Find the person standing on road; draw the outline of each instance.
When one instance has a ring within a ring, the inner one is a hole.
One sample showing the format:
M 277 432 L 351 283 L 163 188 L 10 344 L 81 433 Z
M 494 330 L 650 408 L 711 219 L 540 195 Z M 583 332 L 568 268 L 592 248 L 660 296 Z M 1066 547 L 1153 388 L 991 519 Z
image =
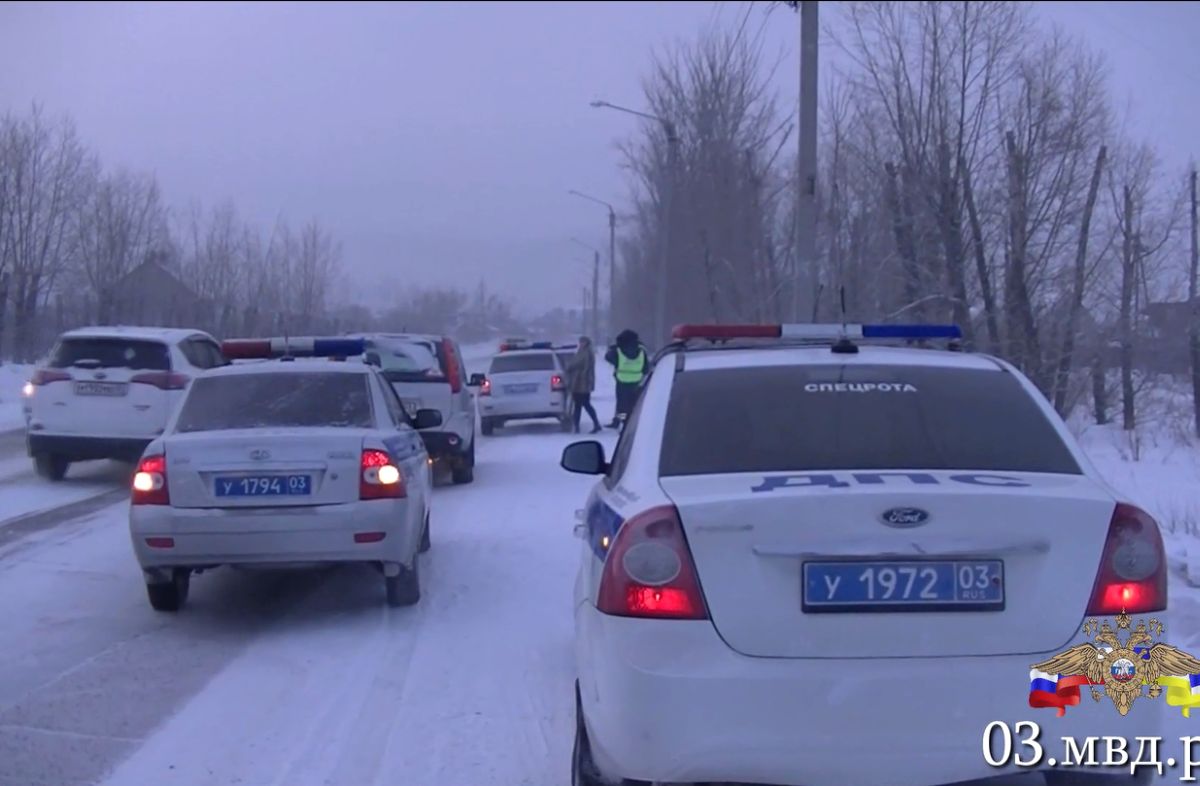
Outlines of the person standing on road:
M 568 362 L 566 370 L 568 377 L 573 406 L 572 416 L 574 433 L 579 433 L 582 411 L 586 410 L 595 425 L 591 433 L 595 434 L 603 430 L 590 398 L 595 386 L 595 358 L 592 343 L 589 337 L 583 336 L 579 339 L 577 351 Z
M 649 370 L 648 354 L 637 333 L 627 328 L 617 336 L 615 344 L 608 349 L 604 360 L 613 365 L 616 382 L 616 406 L 613 422 L 608 425 L 613 428 L 619 428 L 626 421 L 632 410 L 639 387 L 646 377 Z

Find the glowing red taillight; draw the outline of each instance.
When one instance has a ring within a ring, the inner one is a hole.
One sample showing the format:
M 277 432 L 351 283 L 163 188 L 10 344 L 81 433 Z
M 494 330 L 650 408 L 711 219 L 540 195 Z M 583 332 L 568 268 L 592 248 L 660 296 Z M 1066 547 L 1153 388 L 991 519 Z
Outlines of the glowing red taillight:
M 599 588 L 597 606 L 601 612 L 615 616 L 701 620 L 710 618 L 689 547 L 686 542 L 678 512 L 674 506 L 661 506 L 644 512 L 626 521 L 615 536 L 605 561 Z
M 50 369 L 37 369 L 31 377 L 30 382 L 33 386 L 40 386 L 59 381 L 70 381 L 72 378 L 69 373 Z
M 160 454 L 142 458 L 133 477 L 132 486 L 131 505 L 169 505 L 170 501 L 167 483 L 167 474 L 165 456 Z
M 491 384 L 490 380 L 485 378 L 482 382 L 480 386 L 480 390 L 479 395 L 486 396 L 491 394 Z
M 557 374 L 551 376 L 551 389 L 554 391 L 559 391 L 563 390 L 564 385 L 562 376 Z
M 173 537 L 148 537 L 144 539 L 148 546 L 152 548 L 174 548 L 175 544 Z
M 387 452 L 376 449 L 364 449 L 361 457 L 360 500 L 406 498 L 406 487 L 400 469 L 392 462 L 392 458 Z
M 1161 534 L 1155 521 L 1148 513 L 1132 505 L 1121 503 L 1114 510 L 1097 577 L 1087 611 L 1088 615 L 1109 616 L 1123 613 L 1134 614 L 1161 611 L 1167 608 L 1167 570 L 1166 557 Z

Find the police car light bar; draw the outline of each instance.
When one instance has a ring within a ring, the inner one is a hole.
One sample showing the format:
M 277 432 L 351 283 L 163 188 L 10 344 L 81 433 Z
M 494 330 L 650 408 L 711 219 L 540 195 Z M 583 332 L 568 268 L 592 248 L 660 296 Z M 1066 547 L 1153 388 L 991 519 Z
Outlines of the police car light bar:
M 788 338 L 822 340 L 889 338 L 894 339 L 931 339 L 936 338 L 961 339 L 961 329 L 955 324 L 877 324 L 873 325 L 829 323 L 793 323 L 768 325 L 746 324 L 704 325 L 678 325 L 673 332 L 673 339 L 680 341 L 695 339 L 717 340 L 747 338 Z
M 221 348 L 224 356 L 229 360 L 248 359 L 260 359 L 286 357 L 351 357 L 366 354 L 366 343 L 365 339 L 296 337 L 283 338 L 257 339 L 236 339 L 224 341 Z

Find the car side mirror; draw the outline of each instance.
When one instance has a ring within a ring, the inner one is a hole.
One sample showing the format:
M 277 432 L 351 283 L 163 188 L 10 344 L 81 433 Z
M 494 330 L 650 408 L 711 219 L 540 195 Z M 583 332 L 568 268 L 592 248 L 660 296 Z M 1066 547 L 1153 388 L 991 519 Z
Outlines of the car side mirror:
M 468 385 L 472 387 L 477 387 L 482 386 L 485 380 L 485 375 L 481 373 L 475 373 L 470 375 Z
M 418 409 L 413 418 L 415 429 L 421 430 L 440 426 L 443 422 L 442 413 L 435 409 Z
M 599 441 L 575 441 L 564 448 L 561 460 L 561 466 L 568 471 L 580 474 L 597 475 L 604 474 L 609 469 L 603 446 Z

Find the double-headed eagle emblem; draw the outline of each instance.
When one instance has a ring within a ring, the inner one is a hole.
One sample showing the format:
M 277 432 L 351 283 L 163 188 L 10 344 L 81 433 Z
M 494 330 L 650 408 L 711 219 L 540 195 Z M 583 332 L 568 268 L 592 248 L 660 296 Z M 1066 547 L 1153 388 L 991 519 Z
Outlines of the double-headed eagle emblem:
M 1130 617 L 1124 612 L 1116 617 L 1116 630 L 1106 620 L 1101 624 L 1094 619 L 1087 621 L 1082 630 L 1095 642 L 1077 645 L 1031 668 L 1053 675 L 1086 677 L 1090 685 L 1093 699 L 1098 702 L 1107 694 L 1122 717 L 1129 712 L 1135 700 L 1140 697 L 1156 698 L 1162 693 L 1159 677 L 1200 674 L 1200 660 L 1178 648 L 1156 641 L 1154 637 L 1162 635 L 1163 625 L 1156 619 L 1140 620 L 1134 628 Z M 1118 631 L 1129 631 L 1123 642 Z M 1103 691 L 1094 686 L 1103 685 Z

